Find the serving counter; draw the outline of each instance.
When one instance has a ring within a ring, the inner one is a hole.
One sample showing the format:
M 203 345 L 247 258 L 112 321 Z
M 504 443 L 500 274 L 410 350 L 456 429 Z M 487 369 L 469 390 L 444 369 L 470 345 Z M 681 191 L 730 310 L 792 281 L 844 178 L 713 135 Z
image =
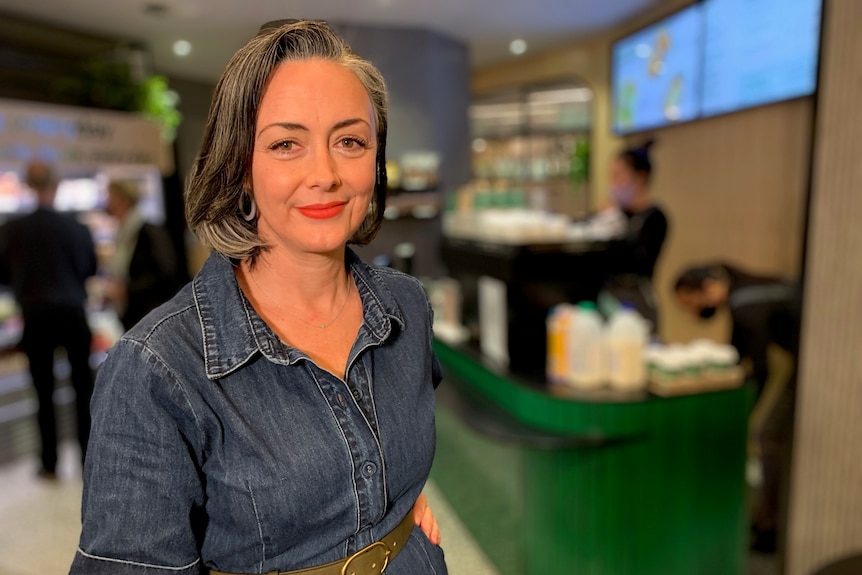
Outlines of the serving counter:
M 479 281 L 484 275 L 506 284 L 505 309 L 498 310 L 504 317 L 510 370 L 520 374 L 538 378 L 544 373 L 546 354 L 546 318 L 550 309 L 562 302 L 595 301 L 610 269 L 615 264 L 615 242 L 584 241 L 557 243 L 507 243 L 446 237 L 441 244 L 441 256 L 450 276 L 459 282 L 463 298 L 462 307 L 463 321 L 470 332 L 479 332 Z
M 537 380 L 514 375 L 483 360 L 471 346 L 455 346 L 436 341 L 434 346 L 446 374 L 438 392 L 438 445 L 432 478 L 502 575 L 739 575 L 744 572 L 747 538 L 744 473 L 748 414 L 756 393 L 750 385 L 732 390 L 662 399 L 648 394 L 621 395 L 608 391 L 576 395 Z

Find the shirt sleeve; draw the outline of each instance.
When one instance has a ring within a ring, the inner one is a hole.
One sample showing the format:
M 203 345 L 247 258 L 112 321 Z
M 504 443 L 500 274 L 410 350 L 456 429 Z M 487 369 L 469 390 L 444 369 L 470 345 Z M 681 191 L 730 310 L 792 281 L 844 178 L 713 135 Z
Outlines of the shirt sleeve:
M 83 525 L 79 549 L 71 568 L 71 575 L 95 574 L 130 575 L 185 575 L 206 573 L 199 557 L 200 542 L 205 521 L 202 476 L 198 463 L 201 457 L 194 444 L 199 444 L 196 417 L 179 383 L 156 355 L 141 343 L 122 339 L 112 350 L 99 372 L 92 401 L 92 430 L 85 466 L 82 511 Z
M 742 358 L 748 358 L 751 362 L 751 375 L 758 384 L 758 394 L 762 389 L 768 377 L 768 371 L 767 350 L 770 340 L 768 332 L 768 316 L 764 311 L 762 306 L 755 305 L 732 310 L 733 320 L 733 328 L 731 342 L 737 349 Z

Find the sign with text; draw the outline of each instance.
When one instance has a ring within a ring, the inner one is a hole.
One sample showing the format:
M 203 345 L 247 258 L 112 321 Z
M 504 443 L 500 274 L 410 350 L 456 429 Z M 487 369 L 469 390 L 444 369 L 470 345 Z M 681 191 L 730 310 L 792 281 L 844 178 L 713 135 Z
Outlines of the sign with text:
M 0 99 L 0 163 L 21 163 L 36 159 L 40 159 L 65 167 L 87 167 L 117 164 L 128 165 L 163 165 L 164 152 L 158 124 L 133 113 L 63 106 L 16 100 Z

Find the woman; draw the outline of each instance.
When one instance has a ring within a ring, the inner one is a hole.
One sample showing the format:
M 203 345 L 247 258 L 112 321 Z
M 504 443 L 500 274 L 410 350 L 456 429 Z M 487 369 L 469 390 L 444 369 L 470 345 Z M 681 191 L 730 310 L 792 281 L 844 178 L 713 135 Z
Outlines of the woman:
M 81 543 L 71 573 L 175 574 L 295 572 L 313 575 L 336 573 L 414 575 L 447 573 L 442 552 L 416 524 L 427 509 L 420 497 L 434 454 L 434 388 L 441 375 L 432 348 L 430 308 L 421 284 L 407 275 L 363 264 L 345 244 L 370 242 L 381 222 L 385 189 L 386 97 L 382 77 L 369 63 L 357 57 L 324 23 L 288 21 L 267 26 L 232 58 L 216 88 L 201 151 L 189 179 L 186 214 L 191 228 L 214 252 L 192 283 L 121 338 L 100 370 L 93 406 L 94 430 L 86 469 Z
M 668 221 L 663 211 L 652 199 L 649 186 L 652 173 L 652 163 L 649 156 L 649 151 L 654 142 L 650 140 L 640 147 L 626 149 L 618 154 L 611 167 L 611 195 L 614 203 L 622 213 L 626 223 L 622 240 L 608 257 L 609 277 L 604 290 L 617 301 L 631 303 L 640 314 L 652 323 L 655 332 L 658 327 L 658 312 L 652 285 L 655 266 L 668 232 Z
M 111 264 L 111 275 L 107 289 L 108 297 L 117 309 L 125 329 L 129 329 L 149 312 L 172 297 L 177 290 L 176 260 L 170 239 L 164 229 L 145 220 L 138 208 L 139 191 L 133 183 L 114 179 L 108 185 L 108 198 L 106 211 L 118 221 L 116 248 Z

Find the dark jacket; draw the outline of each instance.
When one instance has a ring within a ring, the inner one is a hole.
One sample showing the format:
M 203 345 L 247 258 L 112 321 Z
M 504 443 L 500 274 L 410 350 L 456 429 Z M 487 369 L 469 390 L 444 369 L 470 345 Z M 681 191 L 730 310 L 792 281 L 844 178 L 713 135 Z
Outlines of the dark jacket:
M 149 312 L 172 297 L 179 289 L 176 259 L 170 239 L 162 227 L 149 223 L 144 223 L 140 230 L 129 266 L 127 290 L 127 305 L 121 319 L 125 328 L 129 329 Z
M 15 296 L 25 314 L 31 311 L 59 308 L 82 309 L 87 298 L 85 280 L 97 272 L 97 262 L 92 237 L 88 228 L 69 215 L 49 209 L 39 208 L 35 212 L 10 221 L 0 228 L 0 282 L 11 286 Z
M 798 356 L 801 304 L 801 287 L 798 282 L 775 278 L 751 275 L 727 264 L 720 264 L 721 268 L 727 276 L 729 284 L 728 305 L 733 322 L 732 343 L 739 351 L 741 356 L 749 358 L 752 363 L 754 378 L 762 385 L 766 382 L 768 372 L 766 348 L 771 344 L 777 345 L 793 355 Z

